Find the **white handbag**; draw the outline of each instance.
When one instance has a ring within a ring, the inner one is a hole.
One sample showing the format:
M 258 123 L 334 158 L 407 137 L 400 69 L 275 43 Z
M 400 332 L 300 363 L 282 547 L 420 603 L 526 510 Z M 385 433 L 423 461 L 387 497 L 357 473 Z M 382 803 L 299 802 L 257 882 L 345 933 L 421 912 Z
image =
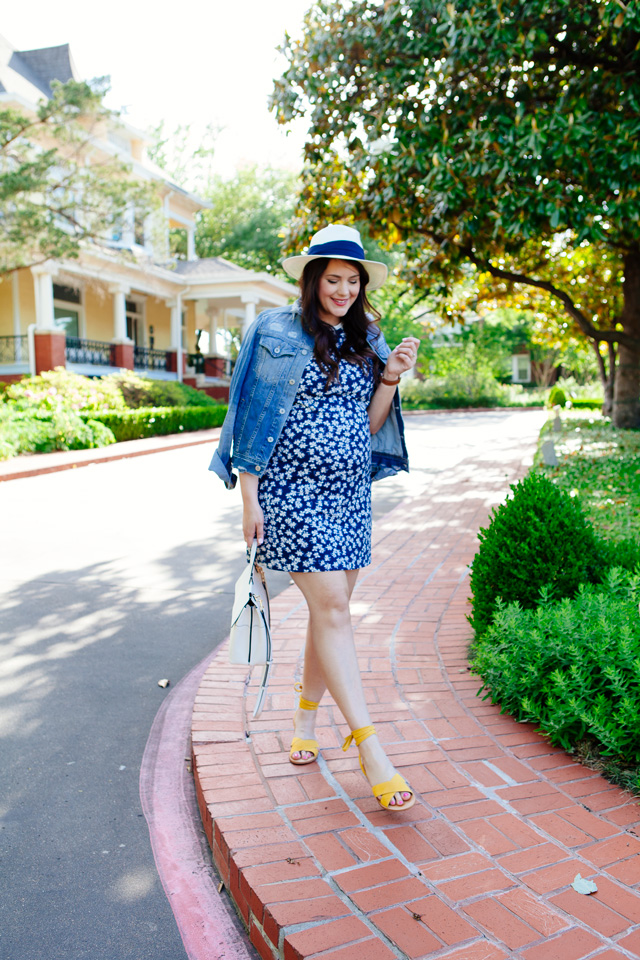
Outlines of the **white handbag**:
M 260 715 L 266 692 L 272 660 L 272 645 L 271 641 L 269 599 L 265 575 L 262 567 L 255 562 L 258 541 L 254 539 L 247 566 L 236 582 L 229 643 L 229 662 L 236 664 L 242 664 L 247 666 L 264 665 L 264 669 L 259 693 L 253 714 L 254 719 Z

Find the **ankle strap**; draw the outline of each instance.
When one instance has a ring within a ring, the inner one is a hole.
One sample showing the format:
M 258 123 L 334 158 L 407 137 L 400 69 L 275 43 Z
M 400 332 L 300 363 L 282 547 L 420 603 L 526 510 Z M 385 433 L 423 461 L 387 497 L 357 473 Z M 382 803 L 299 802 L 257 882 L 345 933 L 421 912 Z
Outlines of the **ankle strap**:
M 300 696 L 299 707 L 306 710 L 314 711 L 318 709 L 320 703 L 310 701 L 305 699 L 304 697 Z
M 343 751 L 347 751 L 353 740 L 358 747 L 362 742 L 371 736 L 377 734 L 374 725 L 369 725 L 351 732 L 345 740 L 342 747 Z
M 319 702 L 315 702 L 305 699 L 302 695 L 302 683 L 297 683 L 294 688 L 296 692 L 300 694 L 299 704 L 300 708 L 307 710 L 313 711 L 317 710 L 319 706 Z

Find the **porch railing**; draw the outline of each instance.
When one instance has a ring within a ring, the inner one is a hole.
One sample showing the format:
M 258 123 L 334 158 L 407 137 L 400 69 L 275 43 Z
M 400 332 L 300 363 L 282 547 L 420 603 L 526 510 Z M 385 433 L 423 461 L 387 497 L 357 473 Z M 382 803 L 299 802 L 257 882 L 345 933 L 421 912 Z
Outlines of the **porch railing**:
M 139 369 L 167 371 L 167 352 L 162 350 L 153 349 L 139 346 L 134 346 L 134 368 Z
M 111 366 L 111 343 L 66 336 L 66 341 L 65 356 L 67 361 L 72 363 Z
M 0 337 L 0 364 L 24 363 L 28 363 L 28 339 L 27 335 L 21 335 L 17 336 L 4 336 Z
M 187 364 L 194 369 L 196 374 L 205 374 L 205 357 L 200 353 L 189 353 L 187 356 Z

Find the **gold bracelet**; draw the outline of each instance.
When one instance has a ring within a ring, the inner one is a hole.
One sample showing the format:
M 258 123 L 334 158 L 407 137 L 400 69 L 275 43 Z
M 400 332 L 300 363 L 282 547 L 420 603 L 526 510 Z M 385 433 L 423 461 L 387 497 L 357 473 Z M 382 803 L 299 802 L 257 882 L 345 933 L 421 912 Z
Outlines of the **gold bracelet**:
M 385 379 L 385 377 L 381 377 L 380 382 L 388 386 L 395 386 L 400 382 L 401 378 L 401 377 L 396 378 L 398 379 L 393 380 Z

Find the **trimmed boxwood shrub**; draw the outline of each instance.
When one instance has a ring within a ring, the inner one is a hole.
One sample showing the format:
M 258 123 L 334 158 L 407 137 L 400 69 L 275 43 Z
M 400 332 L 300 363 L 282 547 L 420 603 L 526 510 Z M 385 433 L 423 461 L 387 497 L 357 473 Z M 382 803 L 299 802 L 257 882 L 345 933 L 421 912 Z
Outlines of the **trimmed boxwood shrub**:
M 151 408 L 142 408 L 116 413 L 107 413 L 99 416 L 100 421 L 112 431 L 117 441 L 124 441 L 160 435 L 208 429 L 222 425 L 227 409 L 226 405 L 218 405 L 195 407 L 180 407 L 176 406 Z
M 557 406 L 564 407 L 568 401 L 565 392 L 560 387 L 554 386 L 550 391 L 548 401 L 548 406 L 551 407 Z
M 586 737 L 595 738 L 606 754 L 634 764 L 640 764 L 640 619 L 637 612 L 640 595 L 640 575 L 612 568 L 603 586 L 581 585 L 575 598 L 552 602 L 545 595 L 535 611 L 523 610 L 519 604 L 499 605 L 494 622 L 474 649 L 473 670 L 482 677 L 485 694 L 518 720 L 536 722 L 554 743 L 568 749 Z
M 484 634 L 492 621 L 500 597 L 506 604 L 518 600 L 523 608 L 533 609 L 539 601 L 542 588 L 548 585 L 557 599 L 574 595 L 581 583 L 598 581 L 602 578 L 606 562 L 600 542 L 581 508 L 579 501 L 561 490 L 545 475 L 530 473 L 519 483 L 511 486 L 512 496 L 492 511 L 490 525 L 479 532 L 480 546 L 472 564 L 471 585 L 473 595 L 470 621 L 478 638 Z

